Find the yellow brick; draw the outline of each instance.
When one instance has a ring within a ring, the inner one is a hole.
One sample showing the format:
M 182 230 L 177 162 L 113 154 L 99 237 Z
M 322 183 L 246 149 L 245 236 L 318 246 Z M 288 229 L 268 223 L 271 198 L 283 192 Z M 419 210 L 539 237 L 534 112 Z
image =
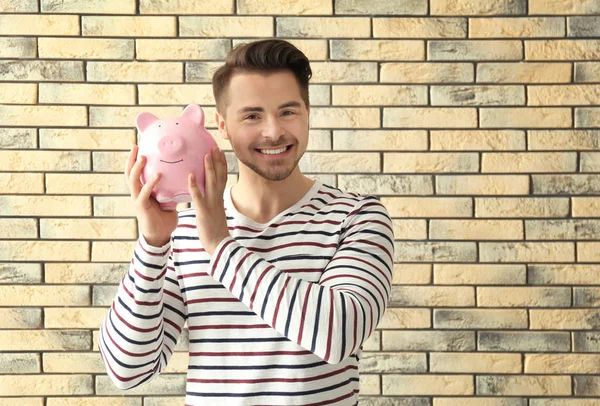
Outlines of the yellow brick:
M 78 16 L 72 15 L 65 16 L 59 15 L 44 15 L 22 14 L 15 14 L 13 15 L 0 15 L 0 35 L 7 35 L 42 36 L 50 36 L 55 35 L 59 36 L 66 35 L 79 35 L 79 20 Z
M 427 0 L 395 1 L 396 0 L 375 2 L 370 0 L 335 0 L 335 14 L 382 15 L 393 15 L 397 14 L 416 15 L 423 15 L 427 14 Z
M 92 152 L 92 158 L 93 162 L 94 172 L 124 172 L 123 168 L 127 160 L 128 152 Z
M 427 150 L 427 133 L 423 130 L 407 130 L 395 131 L 375 130 L 371 131 L 367 130 L 337 130 L 333 132 L 333 150 L 389 150 L 393 151 L 404 150 Z
M 37 223 L 35 219 L 22 219 L 0 218 L 0 238 L 5 239 L 37 239 Z M 9 213 L 3 211 L 4 215 Z
M 450 396 L 451 395 L 474 395 L 473 377 L 469 375 L 424 375 L 420 374 L 402 375 L 394 375 L 390 374 L 382 376 L 382 380 L 383 394 L 390 396 L 404 396 L 423 395 L 427 396 L 436 395 Z
M 106 368 L 100 353 L 71 353 L 47 353 L 43 354 L 43 371 L 49 373 L 106 373 Z
M 571 153 L 565 153 L 561 152 L 553 153 L 534 152 L 520 153 L 484 153 L 482 155 L 482 166 L 481 173 L 490 172 L 522 173 L 543 172 L 577 172 L 577 156 L 575 152 Z
M 490 106 L 511 105 L 525 105 L 525 90 L 524 86 L 502 86 L 494 85 L 490 86 L 431 86 L 431 106 L 453 106 L 457 105 L 464 106 L 477 106 L 486 105 Z
M 44 323 L 46 328 L 72 328 L 76 329 L 85 328 L 89 328 L 98 329 L 108 310 L 107 308 L 94 308 L 87 307 L 83 308 L 44 308 Z
M 455 240 L 507 240 L 522 239 L 524 234 L 521 220 L 430 220 L 430 239 Z
M 432 283 L 431 276 L 431 266 L 428 264 L 394 264 L 393 270 L 392 281 L 393 284 L 419 285 Z
M 396 240 L 402 240 L 427 239 L 427 225 L 426 220 L 396 219 L 392 219 L 393 232 L 396 237 Z
M 597 330 L 597 317 L 598 313 L 597 309 L 561 309 L 559 310 L 533 309 L 529 311 L 530 313 L 530 329 L 541 330 Z M 545 259 L 543 262 L 547 262 Z
M 134 54 L 134 44 L 133 40 L 121 39 L 99 39 L 77 38 L 38 38 L 38 50 L 40 58 L 55 58 L 78 59 L 132 59 Z
M 89 243 L 85 242 L 47 241 L 5 241 L 0 247 L 0 260 L 17 261 L 87 261 L 89 258 Z
M 569 242 L 508 242 L 504 243 L 480 242 L 480 260 L 483 262 L 571 262 L 575 261 L 574 248 L 574 244 Z
M 379 329 L 406 329 L 431 328 L 431 310 L 427 309 L 394 308 L 390 308 L 386 310 L 380 324 L 376 327 Z
M 331 15 L 333 12 L 332 3 L 319 0 L 305 0 L 290 2 L 286 0 L 274 0 L 267 3 L 260 0 L 238 0 L 237 14 L 244 14 L 291 15 Z
M 170 104 L 190 104 L 195 103 L 202 105 L 215 105 L 214 97 L 212 91 L 212 85 L 206 84 L 201 85 L 183 84 L 161 85 L 147 84 L 149 85 L 138 85 L 139 105 L 164 105 L 166 101 Z
M 516 195 L 529 193 L 529 177 L 525 175 L 450 175 L 448 176 L 438 176 L 436 185 L 438 194 L 485 195 Z
M 595 153 L 587 152 L 582 152 L 580 156 L 580 172 L 598 172 L 600 168 L 600 154 L 596 152 Z
M 600 244 L 593 242 L 577 242 L 578 254 L 578 262 L 596 262 L 600 260 Z
M 85 107 L 71 106 L 0 106 L 0 117 L 3 117 L 3 125 L 16 126 L 87 126 L 87 112 Z
M 62 13 L 97 14 L 135 14 L 136 8 L 135 0 L 88 0 L 83 2 L 76 0 L 41 0 L 41 12 Z
M 130 37 L 172 37 L 177 36 L 176 22 L 176 17 L 166 16 L 153 17 L 153 16 L 134 17 L 124 16 L 82 16 L 82 32 L 83 36 L 107 36 Z
M 183 82 L 183 63 L 175 62 L 161 62 L 157 63 L 153 62 L 87 62 L 87 77 L 88 81 L 99 82 L 135 82 L 139 83 L 166 82 Z
M 5 171 L 88 171 L 91 169 L 90 164 L 89 152 L 71 151 L 62 151 L 58 152 L 50 151 L 0 151 L 0 170 Z
M 340 86 L 332 86 L 332 103 L 335 105 L 354 105 L 358 106 L 363 105 L 427 105 L 428 96 L 426 86 L 405 86 L 383 85 L 350 85 Z
M 526 13 L 526 0 L 496 0 L 492 2 L 483 2 L 476 0 L 431 0 L 430 11 L 431 15 L 480 15 L 503 14 L 522 14 Z
M 433 188 L 431 176 L 425 175 L 421 176 L 417 175 L 373 175 L 369 174 L 359 175 L 348 175 L 342 174 L 338 176 L 338 187 L 343 190 L 351 190 L 356 193 L 365 194 L 375 194 L 377 193 L 395 195 L 400 194 L 410 194 L 429 195 L 433 194 Z
M 572 116 L 570 108 L 515 108 L 502 107 L 498 108 L 480 108 L 480 126 L 483 128 L 487 127 L 506 128 L 539 128 L 572 127 Z
M 0 148 L 19 149 L 33 149 L 37 147 L 37 133 L 36 129 L 26 128 L 0 128 Z
M 227 16 L 211 17 L 207 16 L 197 17 L 179 17 L 179 35 L 182 37 L 272 37 L 274 33 L 273 24 L 273 17 L 231 17 Z
M 140 13 L 143 14 L 233 14 L 234 10 L 234 0 L 197 0 L 192 2 L 185 0 L 140 0 Z
M 313 83 L 340 82 L 377 82 L 377 64 L 374 62 L 317 62 L 311 64 L 313 75 L 311 80 Z
M 132 144 L 136 143 L 136 135 L 135 130 L 97 129 L 40 129 L 40 148 L 45 149 L 67 149 L 90 150 L 117 149 L 130 151 Z
M 532 106 L 545 105 L 549 106 L 572 105 L 596 105 L 600 104 L 600 85 L 570 85 L 566 86 L 528 86 L 528 104 Z
M 135 117 L 142 112 L 150 112 L 161 118 L 175 117 L 180 115 L 183 109 L 180 107 L 149 107 L 138 106 L 134 107 L 90 107 L 90 126 L 95 127 L 135 127 Z M 203 108 L 205 116 L 205 126 L 217 127 L 214 121 L 214 116 L 215 108 Z
M 502 150 L 525 150 L 525 132 L 520 130 L 436 130 L 430 132 L 431 142 L 430 150 L 459 150 L 463 151 Z
M 38 1 L 36 0 L 21 0 L 17 1 L 13 0 L 0 0 L 0 9 L 4 13 L 27 12 L 39 12 Z
M 77 305 L 82 306 L 90 304 L 89 290 L 88 286 L 0 286 L 0 306 L 72 306 Z
M 520 60 L 522 57 L 522 42 L 515 40 L 434 40 L 429 42 L 428 47 L 428 55 L 427 59 L 431 61 L 456 60 Z
M 5 215 L 16 216 L 58 216 L 62 215 L 79 216 L 87 216 L 91 215 L 91 200 L 89 197 L 37 196 L 0 196 L 0 209 Z M 68 212 L 65 212 L 65 207 L 68 207 Z
M 434 264 L 434 280 L 436 285 L 474 285 L 525 284 L 526 280 L 526 270 L 525 265 L 483 264 Z
M 600 209 L 600 200 L 596 197 L 572 197 L 572 205 L 573 217 L 593 217 L 596 215 L 592 213 L 598 213 Z
M 600 374 L 600 354 L 525 354 L 525 373 L 562 374 Z
M 137 238 L 137 228 L 135 220 L 131 219 L 40 219 L 40 238 L 65 239 L 133 239 Z
M 373 38 L 381 37 L 386 38 L 465 38 L 467 31 L 467 21 L 463 18 L 430 18 L 373 18 Z
M 37 374 L 33 375 L 0 375 L 0 396 L 17 396 L 26 393 L 30 396 L 44 395 L 81 395 L 93 393 L 93 381 L 91 375 L 58 375 Z
M 370 19 L 365 17 L 279 17 L 276 22 L 278 37 L 298 37 L 327 38 L 364 38 L 370 36 Z
M 107 217 L 134 216 L 136 215 L 131 196 L 126 197 L 94 197 L 94 215 L 97 217 Z
M 46 284 L 60 284 L 71 283 L 80 284 L 84 283 L 95 284 L 118 284 L 127 273 L 130 264 L 112 264 L 100 263 L 96 264 L 88 263 L 47 263 L 45 266 L 45 280 Z
M 418 173 L 461 172 L 479 172 L 479 155 L 476 153 L 436 153 L 432 152 L 422 153 L 384 153 L 384 172 L 399 173 Z
M 36 84 L 16 83 L 0 83 L 0 104 L 37 104 L 37 98 L 38 90 Z
M 529 14 L 557 14 L 561 15 L 574 14 L 583 14 L 590 13 L 588 14 L 600 13 L 600 4 L 595 0 L 529 0 Z
M 569 198 L 536 198 L 475 198 L 475 217 L 482 217 L 525 218 L 546 217 L 566 217 L 569 210 Z
M 464 128 L 469 127 L 473 128 L 477 127 L 477 113 L 475 108 L 433 108 L 429 107 L 417 108 L 395 108 L 391 107 L 383 109 L 383 127 L 422 128 L 428 128 L 459 127 Z
M 600 59 L 600 40 L 585 39 L 579 40 L 552 40 L 530 41 L 525 41 L 525 60 L 595 60 Z
M 351 40 L 331 40 L 331 60 L 360 60 L 381 61 L 390 60 L 421 61 L 425 59 L 425 43 L 421 40 L 362 40 L 355 39 Z
M 517 62 L 513 63 L 482 63 L 477 65 L 477 82 L 502 83 L 570 83 L 572 68 L 570 63 L 546 63 L 524 62 Z
M 391 301 L 396 305 L 405 306 L 414 306 L 431 307 L 446 306 L 463 307 L 475 305 L 474 287 L 457 287 L 423 286 L 399 286 L 394 288 Z
M 100 242 L 92 242 L 92 262 L 130 262 L 131 260 L 136 243 L 135 241 L 111 242 Z
M 83 61 L 50 61 L 28 60 L 11 60 L 7 61 L 0 61 L 0 80 L 17 81 L 81 81 L 85 80 L 83 65 Z
M 380 124 L 378 108 L 312 108 L 310 116 L 310 128 L 379 128 Z
M 129 190 L 125 181 L 124 174 L 55 174 L 48 174 L 46 177 L 47 193 L 52 194 L 77 194 L 81 195 L 94 194 L 123 194 L 130 195 Z
M 575 127 L 579 128 L 584 127 L 600 127 L 600 109 L 596 107 L 588 108 L 581 107 L 583 108 L 575 108 Z
M 15 37 L 0 37 L 0 58 L 34 58 L 36 55 L 36 42 L 35 38 Z M 18 76 L 22 77 L 22 73 Z
M 0 308 L 0 328 L 5 329 L 33 329 L 40 328 L 42 323 L 41 314 L 41 309 L 35 308 L 21 308 Z
M 575 82 L 597 82 L 600 77 L 600 62 L 575 62 Z
M 425 217 L 429 218 L 442 217 L 471 217 L 472 209 L 472 205 L 471 200 L 466 198 L 424 197 L 395 197 L 385 198 L 381 199 L 382 204 L 386 207 L 392 217 Z
M 430 353 L 430 371 L 436 373 L 482 373 L 517 374 L 521 372 L 521 354 L 502 354 L 496 353 L 492 354 L 454 353 Z
M 71 331 L 31 330 L 20 331 L 10 330 L 0 330 L 0 349 L 12 351 L 51 351 L 60 350 L 64 351 L 83 350 L 89 350 L 92 343 L 92 338 L 89 331 Z
M 331 172 L 335 173 L 370 172 L 379 172 L 380 160 L 378 153 L 313 153 L 309 152 L 305 153 L 299 164 L 301 172 Z
M 191 60 L 214 59 L 224 59 L 230 48 L 230 44 L 229 40 L 221 39 L 165 39 L 161 40 L 151 39 L 140 39 L 136 41 L 136 59 L 141 60 Z
M 44 193 L 44 174 L 34 173 L 30 174 L 26 173 L 22 174 L 18 173 L 0 173 L 0 194 L 39 194 Z
M 571 295 L 569 287 L 513 287 L 508 288 L 500 287 L 478 287 L 477 292 L 477 304 L 481 307 L 569 307 L 571 302 Z
M 45 83 L 41 83 L 39 90 L 39 103 L 67 104 L 90 104 L 115 105 L 136 104 L 135 91 L 134 85 L 107 85 L 85 84 Z
M 564 18 L 554 17 L 538 17 L 526 18 L 523 17 L 519 18 L 477 18 L 469 19 L 469 38 L 500 38 L 547 37 L 564 37 L 565 29 L 565 22 Z
M 368 395 L 379 395 L 380 393 L 381 382 L 380 381 L 381 379 L 379 375 L 361 374 L 360 377 L 360 382 L 361 394 Z
M 48 397 L 46 401 L 46 406 L 102 406 L 109 404 L 112 406 L 141 406 L 141 399 L 138 397 L 107 397 L 103 396 L 101 397 Z M 18 405 L 22 406 L 26 405 Z
M 537 376 L 500 375 L 496 376 L 476 376 L 478 394 L 486 395 L 509 396 L 570 396 L 572 392 L 571 387 L 571 376 Z
M 44 398 L 34 398 L 30 397 L 24 398 L 16 398 L 10 397 L 12 398 L 2 398 L 3 406 L 44 406 Z
M 381 83 L 413 83 L 450 82 L 474 82 L 474 71 L 473 64 L 469 63 L 381 63 Z

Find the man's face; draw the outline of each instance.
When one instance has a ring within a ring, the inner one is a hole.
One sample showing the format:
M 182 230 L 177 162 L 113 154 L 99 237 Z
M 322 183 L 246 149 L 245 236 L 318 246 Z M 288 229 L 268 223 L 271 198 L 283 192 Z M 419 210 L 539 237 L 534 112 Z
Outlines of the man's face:
M 235 154 L 241 163 L 263 178 L 272 181 L 280 181 L 286 179 L 296 168 L 307 147 L 309 123 L 309 110 L 301 98 L 299 86 L 292 72 L 285 71 L 267 74 L 249 73 L 235 74 L 231 79 L 227 92 L 226 120 L 222 115 L 216 114 L 221 135 L 230 141 Z M 284 147 L 287 149 L 283 153 L 272 154 Z

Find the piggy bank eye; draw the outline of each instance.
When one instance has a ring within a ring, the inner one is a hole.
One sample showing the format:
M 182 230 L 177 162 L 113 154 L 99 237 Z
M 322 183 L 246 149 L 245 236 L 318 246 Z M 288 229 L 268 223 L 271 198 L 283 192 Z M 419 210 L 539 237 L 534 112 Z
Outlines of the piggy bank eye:
M 176 125 L 179 125 L 179 123 L 176 123 Z
M 158 125 L 159 129 L 161 126 L 162 125 Z

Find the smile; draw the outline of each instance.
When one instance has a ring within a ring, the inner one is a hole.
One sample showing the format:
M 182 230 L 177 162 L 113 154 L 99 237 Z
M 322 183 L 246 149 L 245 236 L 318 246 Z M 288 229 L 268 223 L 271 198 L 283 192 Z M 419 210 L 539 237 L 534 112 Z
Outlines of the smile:
M 165 160 L 160 160 L 160 162 L 166 162 L 164 163 L 174 164 L 180 162 L 184 161 L 183 160 L 182 158 L 181 160 L 173 162 L 163 161 Z

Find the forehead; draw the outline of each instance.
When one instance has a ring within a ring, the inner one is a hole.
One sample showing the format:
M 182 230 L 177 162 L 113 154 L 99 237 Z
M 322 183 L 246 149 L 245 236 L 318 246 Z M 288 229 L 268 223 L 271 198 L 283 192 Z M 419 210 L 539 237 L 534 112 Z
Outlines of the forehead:
M 271 103 L 278 104 L 283 100 L 288 101 L 294 100 L 302 102 L 299 85 L 293 73 L 286 71 L 267 73 L 240 73 L 234 74 L 230 81 L 228 88 L 228 96 L 230 106 L 237 106 L 249 104 L 262 105 Z

